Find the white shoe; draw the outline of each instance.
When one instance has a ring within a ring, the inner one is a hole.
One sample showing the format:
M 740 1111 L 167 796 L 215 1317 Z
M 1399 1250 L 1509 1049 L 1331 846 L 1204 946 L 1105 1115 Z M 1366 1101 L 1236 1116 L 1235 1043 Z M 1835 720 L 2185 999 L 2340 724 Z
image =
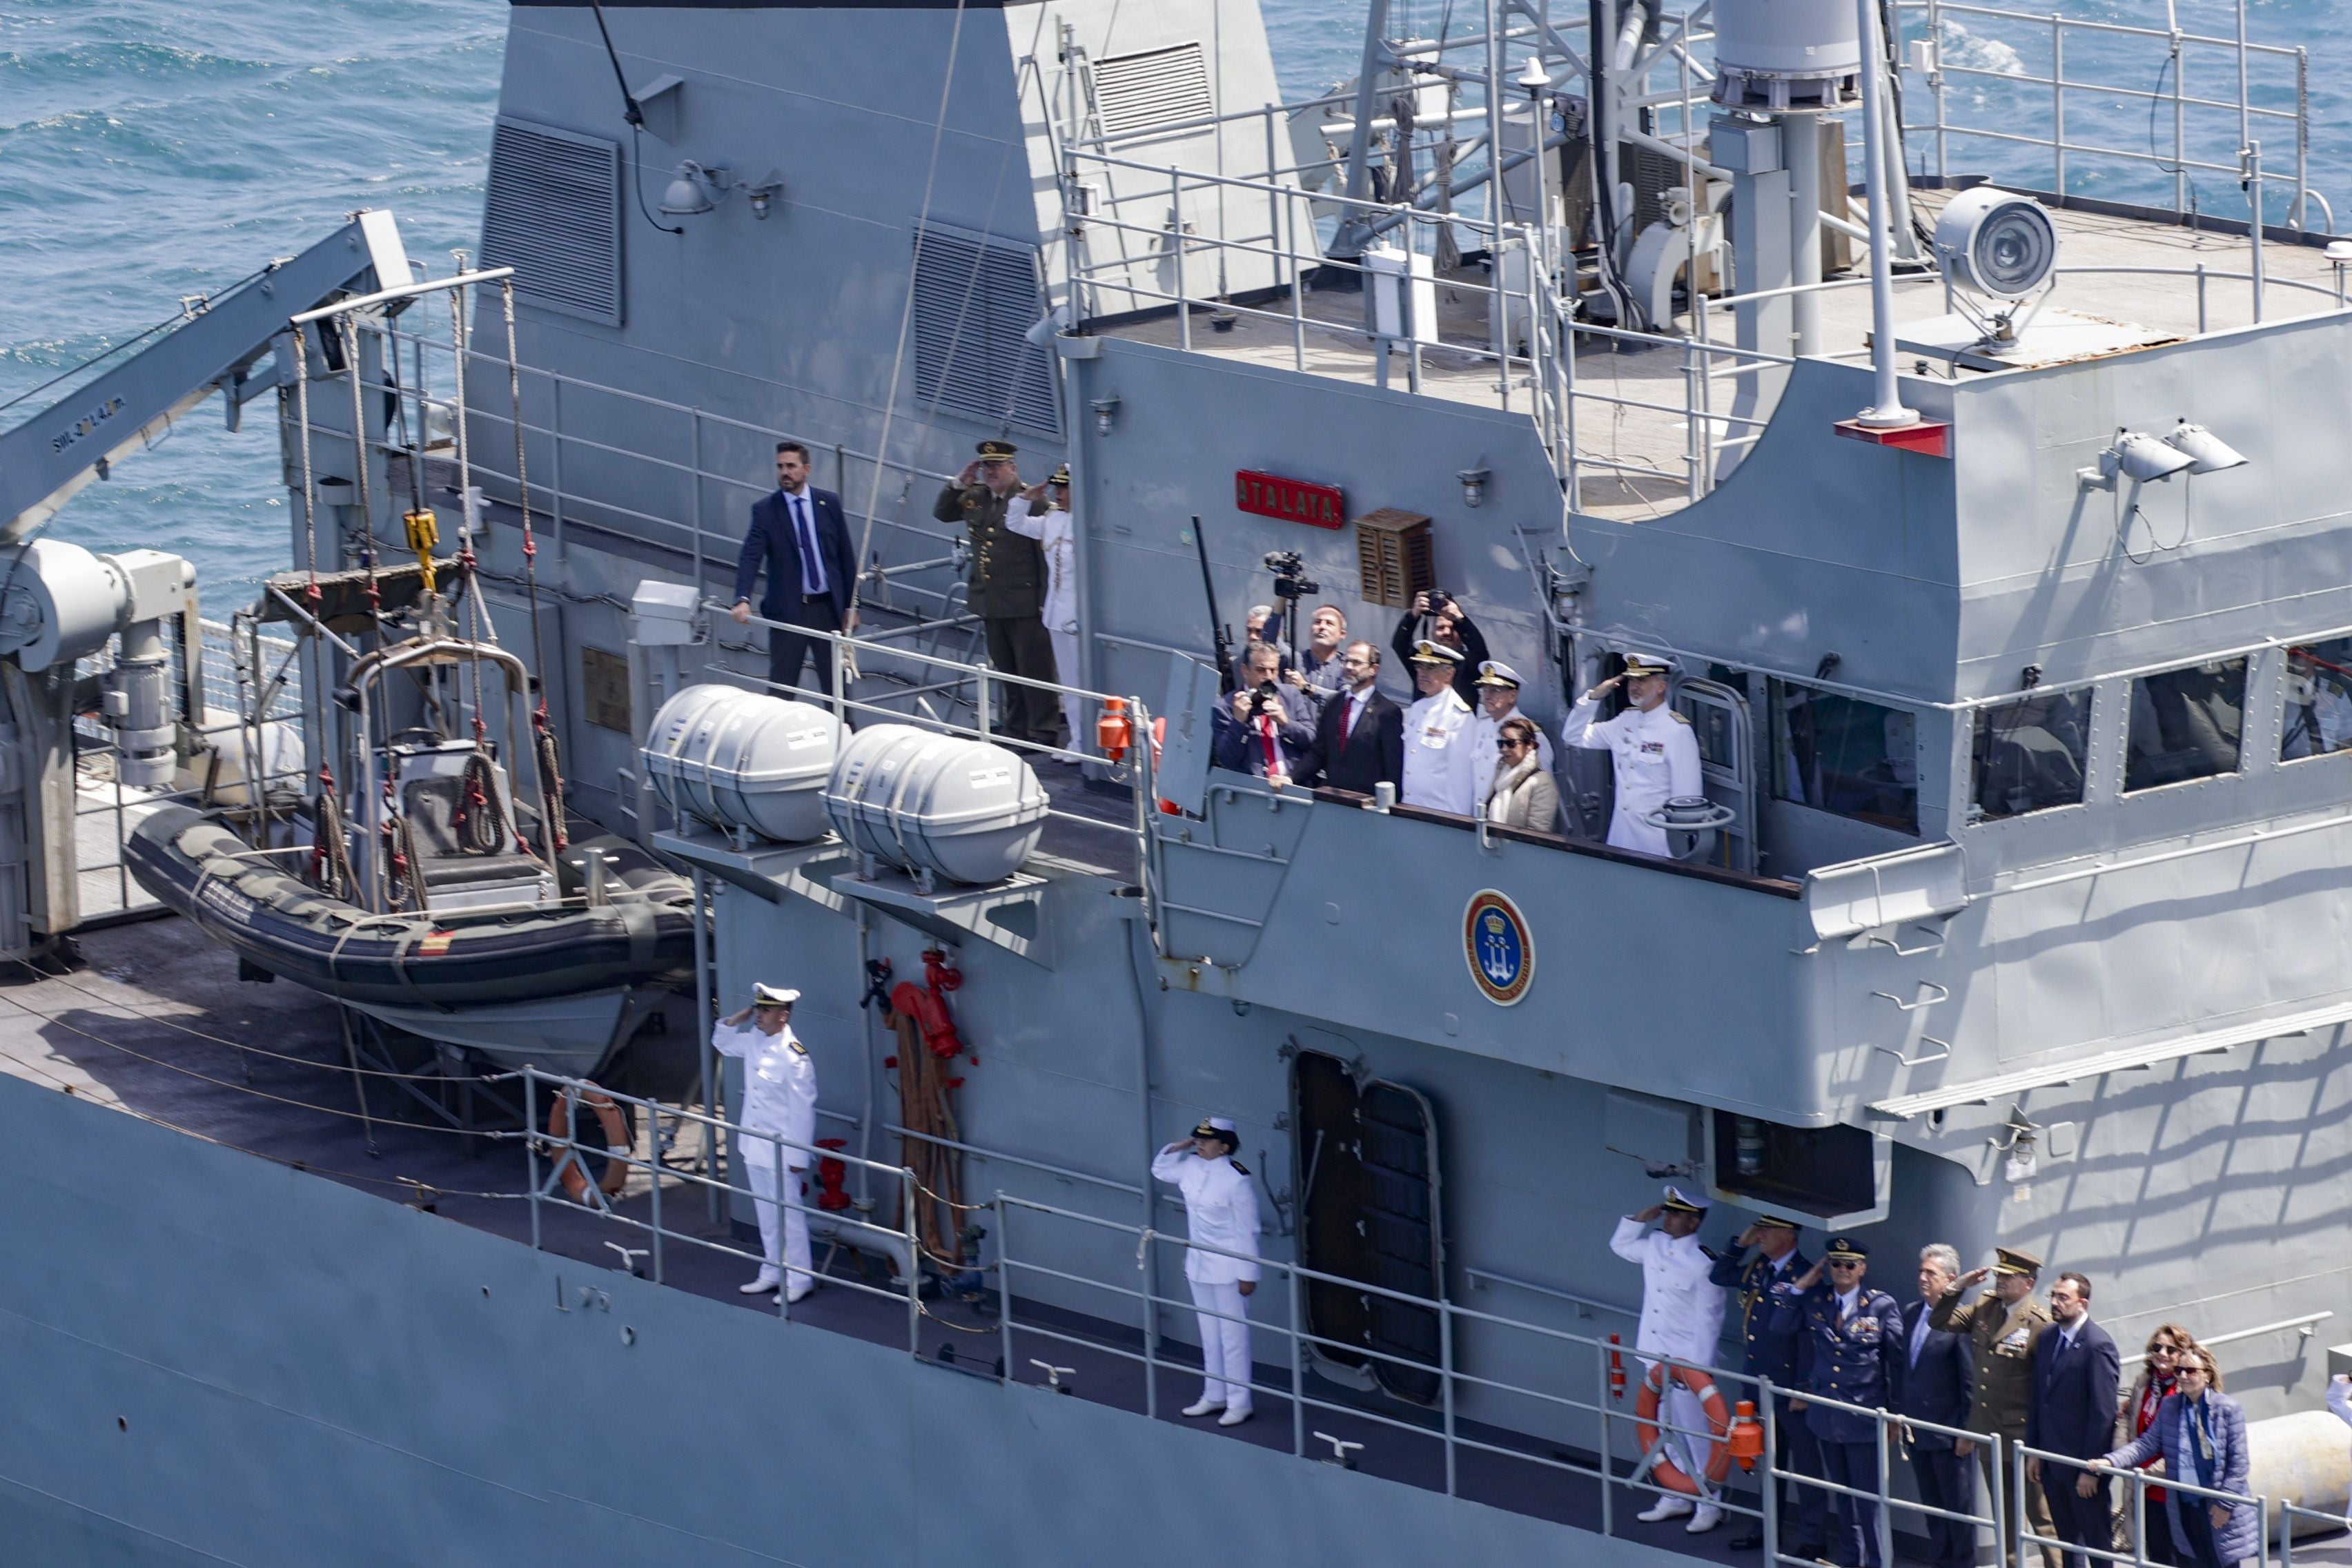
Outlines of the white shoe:
M 1228 1427 L 1238 1426 L 1252 1418 L 1255 1410 L 1249 1405 L 1228 1405 L 1217 1423 L 1221 1426 Z
M 1203 1398 L 1183 1409 L 1181 1415 L 1187 1417 L 1200 1417 L 1225 1410 L 1224 1403 Z
M 779 1289 L 782 1282 L 780 1278 L 763 1276 L 739 1288 L 742 1294 L 755 1296 L 772 1292 Z
M 1688 1533 L 1695 1534 L 1704 1533 L 1716 1528 L 1723 1517 L 1723 1509 L 1712 1503 L 1705 1503 L 1697 1506 L 1690 1521 L 1685 1528 Z
M 1662 1497 L 1653 1507 L 1636 1516 L 1643 1522 L 1657 1522 L 1691 1514 L 1695 1511 L 1695 1504 L 1686 1498 L 1668 1495 Z
M 796 1304 L 814 1293 L 816 1288 L 815 1282 L 812 1280 L 792 1286 L 787 1292 L 785 1298 L 787 1304 Z

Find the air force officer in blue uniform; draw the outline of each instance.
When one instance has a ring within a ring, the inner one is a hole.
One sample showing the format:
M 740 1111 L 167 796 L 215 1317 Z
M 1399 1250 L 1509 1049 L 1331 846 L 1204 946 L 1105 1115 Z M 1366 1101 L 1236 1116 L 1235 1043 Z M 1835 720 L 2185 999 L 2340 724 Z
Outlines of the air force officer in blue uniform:
M 782 441 L 776 447 L 778 489 L 753 505 L 751 526 L 739 556 L 731 615 L 739 624 L 749 622 L 752 588 L 764 565 L 769 582 L 759 613 L 769 621 L 830 633 L 855 631 L 855 562 L 838 495 L 811 486 L 808 448 L 797 442 Z M 814 658 L 815 688 L 831 695 L 833 662 L 830 650 L 822 640 L 781 629 L 771 629 L 769 682 L 779 687 L 798 687 L 803 664 Z
M 1799 1252 L 1800 1228 L 1795 1221 L 1768 1215 L 1740 1233 L 1729 1252 L 1714 1262 L 1711 1281 L 1732 1291 L 1743 1351 L 1742 1372 L 1770 1382 L 1775 1389 L 1776 1465 L 1782 1472 L 1812 1477 L 1820 1474 L 1815 1439 L 1803 1415 L 1790 1412 L 1791 1398 L 1801 1388 L 1801 1331 L 1776 1329 L 1772 1286 L 1805 1275 L 1812 1264 Z M 1793 1483 L 1784 1493 L 1783 1531 L 1793 1507 L 1796 1530 L 1793 1550 L 1784 1543 L 1783 1553 L 1808 1559 L 1818 1558 L 1824 1550 L 1825 1494 L 1820 1488 Z M 1760 1525 L 1729 1542 L 1732 1550 L 1753 1551 L 1764 1544 Z
M 1807 1393 L 1866 1408 L 1899 1408 L 1906 1363 L 1902 1312 L 1893 1297 L 1864 1283 L 1868 1248 L 1859 1238 L 1842 1237 L 1831 1240 L 1822 1263 L 1794 1280 L 1772 1287 L 1776 1330 L 1802 1332 Z M 1840 1527 L 1831 1537 L 1828 1560 L 1842 1568 L 1883 1568 L 1878 1539 L 1878 1442 L 1874 1420 L 1843 1409 L 1811 1405 L 1804 1413 L 1820 1448 L 1824 1479 L 1865 1496 L 1835 1495 Z

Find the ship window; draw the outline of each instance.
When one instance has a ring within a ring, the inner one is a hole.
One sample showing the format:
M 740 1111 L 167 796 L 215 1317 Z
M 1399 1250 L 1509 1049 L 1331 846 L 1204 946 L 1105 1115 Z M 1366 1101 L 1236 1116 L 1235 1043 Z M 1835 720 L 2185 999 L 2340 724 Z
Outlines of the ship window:
M 1971 797 L 1983 819 L 2001 818 L 2082 802 L 2084 795 L 2092 690 L 2085 687 L 2069 691 L 2039 692 L 1978 710 L 1973 741 Z
M 2297 760 L 2352 748 L 2352 637 L 2298 645 L 2288 649 L 2288 669 L 2282 720 L 2281 761 Z
M 1055 388 L 1047 351 L 1026 337 L 1047 312 L 1034 245 L 1012 243 L 928 223 L 917 228 L 912 310 L 917 396 L 940 409 L 969 416 L 995 429 L 1015 426 L 1049 433 L 1058 432 Z
M 615 327 L 623 323 L 620 150 L 614 141 L 501 116 L 495 121 L 480 246 L 484 266 L 512 265 L 517 301 Z
M 2125 788 L 2133 791 L 2236 772 L 2239 765 L 2247 659 L 2240 658 L 2141 678 L 2133 681 Z
M 1863 1129 L 1843 1124 L 1814 1129 L 1791 1127 L 1718 1110 L 1714 1114 L 1716 1184 L 1727 1194 L 1755 1201 L 1760 1207 L 1793 1209 L 1822 1219 L 1872 1211 L 1877 1205 L 1877 1163 L 1873 1134 Z
M 1778 798 L 1915 835 L 1918 831 L 1916 716 L 1910 712 L 1776 679 L 1770 684 L 1774 748 L 1774 793 Z

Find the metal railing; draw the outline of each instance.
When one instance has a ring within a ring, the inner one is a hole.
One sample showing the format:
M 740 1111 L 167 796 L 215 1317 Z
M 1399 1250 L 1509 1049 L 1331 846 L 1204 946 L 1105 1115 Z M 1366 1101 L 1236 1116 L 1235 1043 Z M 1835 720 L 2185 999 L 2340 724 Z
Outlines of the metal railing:
M 702 1111 L 606 1089 L 591 1082 L 528 1066 L 490 1081 L 519 1076 L 524 1083 L 531 1246 L 545 1250 L 545 1211 L 551 1208 L 593 1215 L 645 1236 L 653 1281 L 667 1283 L 667 1244 L 684 1244 L 759 1266 L 790 1267 L 714 1237 L 666 1225 L 665 1180 L 775 1206 L 805 1215 L 855 1248 L 880 1252 L 898 1262 L 898 1285 L 892 1289 L 828 1273 L 827 1285 L 905 1304 L 909 1354 L 920 1354 L 921 1212 L 928 1197 L 911 1170 L 792 1140 Z M 897 1184 L 904 1225 L 885 1226 L 859 1214 L 814 1207 L 802 1201 L 801 1180 L 785 1157 L 787 1151 L 803 1154 L 812 1173 L 823 1160 Z M 743 1184 L 662 1157 L 678 1132 L 690 1127 L 707 1142 L 726 1134 L 732 1170 L 744 1175 Z M 600 1183 L 589 1175 L 584 1157 L 601 1157 L 646 1180 L 649 1212 L 643 1220 L 620 1210 Z M 645 1131 L 626 1147 L 581 1137 L 583 1127 L 594 1121 L 600 1105 L 634 1110 L 644 1118 Z M 775 1161 L 764 1187 L 742 1152 L 754 1143 L 770 1147 Z M 791 1319 L 790 1289 L 776 1291 L 779 1316 Z M 547 1106 L 548 1127 L 541 1133 L 541 1105 Z M 555 1131 L 560 1110 L 563 1131 Z
M 1363 1448 L 1319 1427 L 1328 1423 L 1436 1450 L 1436 1463 L 1414 1466 L 1381 1453 L 1376 1473 L 1454 1496 L 1514 1465 L 1597 1485 L 1600 1532 L 1621 1534 L 1621 1510 L 1633 1501 L 1683 1496 L 1752 1522 L 1764 1537 L 1767 1563 L 1811 1566 L 1788 1551 L 1788 1489 L 1813 1489 L 1833 1508 L 1867 1512 L 1882 1561 L 1892 1563 L 1898 1520 L 1955 1523 L 2007 1543 L 2011 1561 L 2043 1545 L 2137 1568 L 2153 1563 L 2137 1529 L 2120 1547 L 2084 1547 L 2036 1533 L 2026 1518 L 2009 1518 L 2005 1497 L 2022 1497 L 2034 1461 L 2081 1473 L 2086 1462 L 2000 1436 L 1774 1385 L 1770 1380 L 1408 1292 L 1289 1262 L 1245 1254 L 1005 1192 L 961 1207 L 994 1221 L 976 1259 L 937 1258 L 921 1242 L 921 1205 L 940 1202 L 908 1168 L 783 1138 L 706 1112 L 604 1089 L 585 1080 L 527 1067 L 509 1076 L 524 1080 L 532 1246 L 545 1250 L 550 1211 L 608 1222 L 646 1238 L 645 1247 L 614 1247 L 632 1272 L 642 1256 L 655 1282 L 669 1282 L 668 1247 L 682 1244 L 763 1268 L 771 1261 L 724 1238 L 676 1228 L 663 1193 L 667 1183 L 802 1211 L 823 1237 L 888 1259 L 898 1278 L 887 1286 L 821 1269 L 825 1284 L 904 1310 L 908 1353 L 924 1361 L 925 1274 L 992 1280 L 997 1383 L 1024 1387 L 1023 1342 L 1068 1347 L 1136 1369 L 1145 1416 L 1160 1416 L 1160 1379 L 1204 1375 L 1182 1337 L 1166 1334 L 1161 1319 L 1227 1321 L 1225 1314 L 1156 1289 L 1194 1253 L 1255 1267 L 1260 1280 L 1246 1325 L 1282 1342 L 1282 1381 L 1269 1381 L 1255 1356 L 1243 1383 L 1257 1401 L 1287 1405 L 1291 1455 L 1323 1458 L 1317 1442 Z M 1900 1494 L 1894 1463 L 1920 1435 L 1972 1442 L 2013 1488 L 1983 1486 L 1979 1507 L 1952 1510 Z M 1867 1423 L 1875 1479 L 1841 1481 L 1780 1463 L 1779 1423 L 1819 1410 Z M 1310 1322 L 1307 1296 L 1323 1286 L 1435 1320 L 1433 1348 L 1418 1355 L 1318 1333 Z M 901 1224 L 804 1203 L 785 1152 L 880 1178 L 901 1197 Z M 1378 1367 L 1426 1384 L 1412 1400 L 1347 1399 L 1336 1382 L 1317 1393 L 1313 1374 L 1332 1363 Z M 1685 1370 L 1709 1399 L 1705 1427 L 1676 1425 L 1670 1398 L 1622 1407 L 1628 1392 L 1655 1388 Z M 691 1128 L 709 1148 L 724 1136 L 739 1181 L 664 1157 L 678 1134 Z M 2268 1510 L 2269 1499 L 2111 1469 L 2138 1505 L 2150 1483 L 2202 1499 Z M 2281 1502 L 2276 1545 L 2282 1568 L 2292 1568 L 2294 1530 L 2341 1529 L 2341 1517 Z M 1697 1494 L 1656 1478 L 1670 1439 L 1682 1439 L 1707 1480 Z M 1548 1386 L 1484 1372 L 1513 1342 L 1535 1347 L 1519 1356 L 1557 1372 Z M 643 1118 L 628 1146 L 613 1146 L 586 1129 L 600 1103 Z M 1129 1185 L 961 1144 L 968 1152 L 1129 1194 Z M 583 1156 L 614 1162 L 628 1176 L 614 1196 L 590 1176 Z M 740 1152 L 757 1142 L 777 1152 L 768 1187 Z M 1753 1418 L 1752 1458 L 1728 1465 L 1733 1427 Z M 1087 1270 L 1084 1258 L 1129 1258 L 1129 1269 Z M 625 1213 L 621 1200 L 643 1195 L 645 1214 Z M 790 1319 L 789 1291 L 778 1291 L 778 1315 Z
M 1902 129 L 1931 137 L 1936 174 L 1949 175 L 1951 140 L 2046 150 L 2051 159 L 2049 190 L 2063 195 L 2071 189 L 2070 157 L 2155 171 L 2170 176 L 2170 210 L 2186 216 L 2195 209 L 2192 184 L 2195 171 L 2243 181 L 2250 146 L 2259 167 L 2262 133 L 2268 125 L 2292 136 L 2292 192 L 2284 226 L 2307 229 L 2307 203 L 2316 200 L 2333 227 L 2332 207 L 2309 187 L 2308 55 L 2304 47 L 2254 43 L 2247 37 L 2247 0 L 2237 0 L 2235 37 L 2211 35 L 1942 0 L 1898 0 L 1898 12 L 1920 20 L 1934 53 L 1913 72 L 1925 79 L 1932 117 Z M 2074 140 L 2066 128 L 2070 94 L 2147 110 L 2148 146 L 2146 151 Z M 2131 41 L 2163 46 L 2144 87 L 2069 74 L 2069 41 L 2099 47 Z M 1958 119 L 1951 100 L 1955 81 L 1992 89 L 2000 102 L 1986 106 L 1999 122 Z M 1989 43 L 2019 52 L 2017 71 L 1954 62 L 1955 45 Z M 2200 83 L 2209 80 L 2217 60 L 2229 97 L 2189 86 L 2191 59 L 2200 61 Z M 2025 50 L 2046 53 L 2048 74 L 2035 75 L 2022 68 Z M 2227 131 L 2191 128 L 2192 110 L 2200 121 L 2222 114 L 2232 118 Z M 2037 109 L 2046 112 L 2046 132 L 2039 134 L 2018 118 Z M 1947 18 L 1967 18 L 1992 25 L 1982 38 Z M 2284 81 L 2254 80 L 2257 67 L 2287 77 Z M 2256 100 L 2265 91 L 2289 102 L 2285 109 Z M 2160 113 L 2168 118 L 2160 148 L 2155 121 Z M 2257 174 L 2252 196 L 2259 205 L 2262 186 Z M 2235 196 L 2221 215 L 2235 217 Z
M 2046 1485 L 2050 1470 L 2056 1469 L 2062 1477 L 2089 1475 L 2129 1488 L 2131 1500 L 2125 1511 L 2129 1526 L 2128 1551 L 2106 1548 L 2035 1533 L 2026 1518 L 2014 1521 L 2019 1563 L 2024 1561 L 2025 1548 L 2050 1549 L 2103 1563 L 2143 1568 L 2164 1558 L 2151 1559 L 2144 1531 L 2147 1515 L 2146 1492 L 2153 1485 L 2178 1496 L 2192 1496 L 2211 1503 L 2254 1507 L 2259 1565 L 2269 1568 L 2271 1545 L 2265 1523 L 2269 1503 L 2267 1497 L 2190 1484 L 2170 1474 L 2153 1476 L 2142 1469 L 2124 1469 L 2087 1463 L 2081 1458 L 2032 1447 L 2022 1442 L 2011 1444 L 2007 1456 L 2011 1483 L 2020 1497 L 2027 1485 Z M 2105 1526 L 2113 1515 L 2103 1495 L 2097 1519 Z M 2165 1521 L 2170 1510 L 2168 1506 L 2158 1518 Z

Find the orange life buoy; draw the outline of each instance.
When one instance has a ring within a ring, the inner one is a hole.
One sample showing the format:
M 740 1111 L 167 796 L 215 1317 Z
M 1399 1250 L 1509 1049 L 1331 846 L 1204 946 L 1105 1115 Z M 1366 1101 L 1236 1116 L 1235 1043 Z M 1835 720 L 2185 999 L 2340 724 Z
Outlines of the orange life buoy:
M 1659 1485 L 1670 1490 L 1697 1497 L 1702 1492 L 1698 1482 L 1672 1460 L 1663 1444 L 1659 1415 L 1668 1369 L 1664 1363 L 1654 1363 L 1647 1368 L 1635 1403 L 1636 1438 L 1643 1451 L 1654 1456 L 1650 1473 Z M 1670 1373 L 1701 1400 L 1713 1437 L 1706 1469 L 1706 1482 L 1719 1486 L 1727 1478 L 1734 1458 L 1727 1437 L 1732 1420 L 1727 1403 L 1708 1373 L 1694 1367 L 1673 1367 Z
M 614 1101 L 601 1090 L 589 1088 L 577 1091 L 576 1098 L 592 1109 L 604 1135 L 608 1160 L 599 1188 L 606 1196 L 618 1195 L 626 1182 L 631 1144 L 625 1118 Z M 587 1204 L 589 1183 L 576 1149 L 566 1147 L 557 1152 L 558 1173 L 567 1196 L 575 1203 Z M 575 1093 L 560 1091 L 552 1100 L 548 1125 L 549 1136 L 569 1142 L 573 1139 L 572 1104 Z

